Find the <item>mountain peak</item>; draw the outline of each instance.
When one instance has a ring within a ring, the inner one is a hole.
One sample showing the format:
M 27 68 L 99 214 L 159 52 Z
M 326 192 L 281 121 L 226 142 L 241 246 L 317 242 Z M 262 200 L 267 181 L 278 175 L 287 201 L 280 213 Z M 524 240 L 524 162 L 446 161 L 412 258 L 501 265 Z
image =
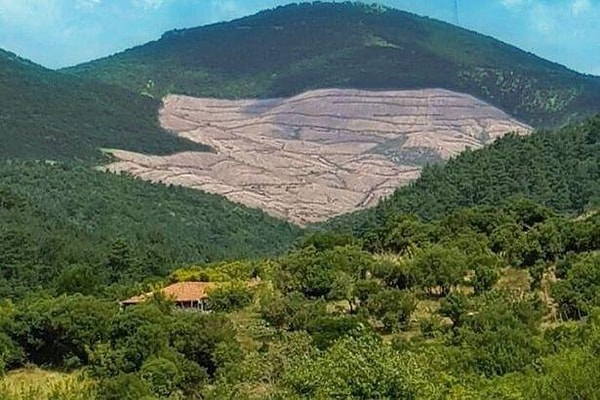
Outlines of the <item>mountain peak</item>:
M 252 98 L 289 97 L 311 89 L 339 88 L 377 90 L 399 90 L 439 88 L 466 93 L 490 103 L 516 118 L 536 127 L 553 126 L 596 112 L 600 99 L 600 81 L 578 73 L 492 38 L 442 22 L 390 8 L 360 3 L 337 3 L 315 2 L 282 6 L 232 21 L 189 29 L 170 31 L 160 39 L 113 56 L 71 68 L 71 72 L 122 85 L 139 92 L 150 92 L 156 97 L 172 94 L 233 99 Z

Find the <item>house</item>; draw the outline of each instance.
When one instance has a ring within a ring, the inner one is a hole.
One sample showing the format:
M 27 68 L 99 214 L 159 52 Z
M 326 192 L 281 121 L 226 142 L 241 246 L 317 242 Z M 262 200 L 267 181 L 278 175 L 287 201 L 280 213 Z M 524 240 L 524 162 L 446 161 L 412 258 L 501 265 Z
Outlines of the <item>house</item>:
M 209 295 L 206 293 L 217 285 L 213 282 L 178 282 L 154 292 L 150 292 L 125 300 L 120 303 L 123 307 L 134 305 L 144 302 L 152 298 L 155 293 L 161 293 L 166 299 L 171 301 L 178 307 L 184 309 L 195 309 L 205 311 L 208 309 L 207 299 Z

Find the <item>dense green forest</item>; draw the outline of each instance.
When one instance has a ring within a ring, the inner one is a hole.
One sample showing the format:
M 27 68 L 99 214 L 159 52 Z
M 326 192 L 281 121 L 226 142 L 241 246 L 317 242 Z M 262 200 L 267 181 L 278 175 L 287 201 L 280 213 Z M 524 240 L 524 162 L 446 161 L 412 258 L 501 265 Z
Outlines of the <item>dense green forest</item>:
M 595 399 L 600 391 L 600 213 L 598 209 L 598 118 L 551 133 L 505 139 L 488 148 L 460 156 L 436 170 L 439 187 L 427 175 L 383 204 L 357 230 L 301 232 L 259 213 L 181 188 L 168 188 L 73 166 L 42 163 L 5 163 L 1 169 L 0 191 L 2 296 L 0 303 L 0 370 L 8 374 L 0 383 L 0 398 L 63 399 L 327 399 L 334 398 L 355 399 Z M 119 300 L 175 281 L 214 281 L 218 286 L 209 292 L 210 314 L 176 309 L 160 292 L 143 304 L 120 309 Z M 73 375 L 68 385 L 49 388 L 46 397 L 11 387 L 12 371 L 33 365 Z M 496 180 L 495 170 L 508 176 L 475 191 L 453 189 L 454 179 L 469 188 L 474 177 L 485 175 Z M 570 182 L 554 187 L 562 175 Z M 464 191 L 466 200 L 457 200 L 456 193 Z
M 226 259 L 274 255 L 286 250 L 299 234 L 300 229 L 260 212 L 229 202 L 221 197 L 183 188 L 153 184 L 129 177 L 100 172 L 82 166 L 54 165 L 38 162 L 5 162 L 0 165 L 0 297 L 21 297 L 43 289 L 55 294 L 76 288 L 87 294 L 96 293 L 98 287 L 113 284 L 131 284 L 166 275 L 177 266 L 193 263 L 203 263 Z
M 230 22 L 168 32 L 158 40 L 109 57 L 70 68 L 65 71 L 119 85 L 159 98 L 168 93 L 227 98 L 289 96 L 311 89 L 333 87 L 375 89 L 406 89 L 438 87 L 474 95 L 502 109 L 515 117 L 536 127 L 556 126 L 600 111 L 600 78 L 580 74 L 494 39 L 435 20 L 384 7 L 357 3 L 337 3 L 316 2 L 288 5 Z
M 0 365 L 9 370 L 29 363 L 65 371 L 83 371 L 91 382 L 82 393 L 74 386 L 59 398 L 140 399 L 260 399 L 344 398 L 349 399 L 594 399 L 600 389 L 597 357 L 600 338 L 600 213 L 573 221 L 528 200 L 518 200 L 504 207 L 461 209 L 429 224 L 410 215 L 396 214 L 364 240 L 330 233 L 318 233 L 304 238 L 289 253 L 270 261 L 222 263 L 179 270 L 168 280 L 204 278 L 240 282 L 208 294 L 214 310 L 208 314 L 173 309 L 167 300 L 158 296 L 147 303 L 121 310 L 112 296 L 85 296 L 73 285 L 61 297 L 30 297 L 24 301 L 0 303 Z M 242 283 L 258 275 L 263 283 L 250 287 Z M 0 396 L 11 399 L 9 390 L 0 385 Z
M 419 179 L 408 186 L 397 189 L 390 197 L 381 202 L 375 208 L 342 216 L 327 222 L 325 226 L 343 231 L 363 232 L 387 219 L 390 214 L 410 213 L 427 220 L 439 218 L 456 209 L 480 205 L 498 206 L 516 197 L 528 198 L 559 212 L 575 215 L 600 207 L 600 117 L 593 117 L 582 123 L 574 124 L 555 131 L 540 131 L 525 137 L 508 135 L 480 150 L 463 152 L 443 165 L 438 164 L 425 167 Z
M 70 75 L 48 70 L 0 49 L 0 134 L 2 138 L 0 149 L 0 159 L 79 160 L 86 162 L 96 162 L 102 159 L 101 149 L 111 149 L 116 148 L 155 154 L 166 154 L 187 150 L 208 151 L 207 147 L 178 138 L 160 128 L 157 115 L 160 102 L 113 85 L 83 79 Z

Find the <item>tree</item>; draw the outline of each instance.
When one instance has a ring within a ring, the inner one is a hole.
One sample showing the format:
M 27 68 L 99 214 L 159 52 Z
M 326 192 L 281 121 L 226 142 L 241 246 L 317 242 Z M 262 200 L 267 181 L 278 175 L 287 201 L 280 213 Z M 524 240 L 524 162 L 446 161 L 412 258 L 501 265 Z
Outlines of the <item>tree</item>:
M 110 322 L 115 316 L 117 312 L 117 305 L 112 302 L 105 301 L 79 295 L 65 296 L 54 299 L 40 299 L 23 305 L 14 315 L 15 327 L 11 335 L 14 339 L 23 349 L 28 359 L 39 365 L 49 365 L 54 367 L 75 368 L 87 364 L 90 350 L 98 343 L 108 338 Z
M 464 254 L 455 248 L 449 248 L 439 245 L 431 245 L 418 253 L 413 261 L 411 270 L 414 278 L 421 288 L 432 294 L 437 292 L 440 296 L 445 296 L 449 294 L 451 290 L 463 282 L 467 267 L 467 263 Z
M 475 294 L 480 295 L 492 289 L 499 279 L 499 274 L 498 270 L 500 265 L 500 261 L 497 256 L 491 254 L 482 255 L 473 257 L 469 260 L 469 268 L 475 272 L 472 281 Z
M 90 295 L 96 292 L 101 282 L 97 272 L 91 266 L 78 264 L 80 265 L 72 265 L 62 271 L 60 275 L 58 276 L 56 285 L 58 293 L 72 294 L 79 293 L 85 295 Z
M 553 297 L 558 304 L 560 313 L 563 318 L 569 318 L 576 319 L 587 315 L 593 306 L 600 306 L 600 255 L 596 254 L 590 254 L 573 263 L 566 273 L 566 277 L 552 285 L 551 292 Z
M 281 260 L 279 266 L 276 279 L 276 283 L 281 290 L 285 293 L 297 291 L 303 293 L 305 296 L 314 298 L 327 296 L 332 288 L 336 273 L 321 261 L 320 254 L 314 247 L 310 247 L 297 251 L 293 252 Z
M 319 252 L 313 245 L 293 252 L 282 258 L 277 269 L 275 283 L 283 293 L 299 292 L 308 298 L 331 297 L 331 292 L 335 289 L 339 289 L 340 279 L 340 272 L 357 279 L 364 278 L 371 267 L 373 261 L 371 255 L 354 246 L 336 247 Z M 334 288 L 337 283 L 338 287 Z
M 236 333 L 232 324 L 226 316 L 217 314 L 205 314 L 193 313 L 181 318 L 174 318 L 168 329 L 170 346 L 176 351 L 206 370 L 210 376 L 214 376 L 218 369 L 229 363 L 237 361 L 241 356 L 239 344 L 236 338 Z
M 386 331 L 390 332 L 405 329 L 410 321 L 411 315 L 415 311 L 417 303 L 414 294 L 406 291 L 401 291 L 393 289 L 384 289 L 369 297 L 366 306 L 369 314 L 381 320 Z
M 461 325 L 457 332 L 456 338 L 461 350 L 461 358 L 465 367 L 490 377 L 503 375 L 510 372 L 521 371 L 531 365 L 541 355 L 541 345 L 537 337 L 539 322 L 543 313 L 538 303 L 528 299 L 522 300 L 511 297 L 507 294 L 500 292 L 491 292 L 482 298 L 474 311 L 462 319 Z
M 416 399 L 422 372 L 416 366 L 409 358 L 395 351 L 392 347 L 381 342 L 378 337 L 368 334 L 357 336 L 340 340 L 325 352 L 314 358 L 305 358 L 294 364 L 291 369 L 284 377 L 285 384 L 294 395 L 309 398 L 379 399 Z
M 145 361 L 140 370 L 140 377 L 146 384 L 154 394 L 160 398 L 167 398 L 176 393 L 183 380 L 183 374 L 175 363 L 167 359 L 159 357 L 155 357 Z
M 225 312 L 229 312 L 243 308 L 252 303 L 254 297 L 251 289 L 247 287 L 244 283 L 234 283 L 226 286 L 217 287 L 211 290 L 208 294 L 208 299 L 211 309 L 215 311 Z
M 412 266 L 409 260 L 404 259 L 394 260 L 387 258 L 382 258 L 373 264 L 372 271 L 372 275 L 376 278 L 380 279 L 387 287 L 400 290 L 411 289 L 415 284 L 415 277 L 411 268 Z
M 439 311 L 441 315 L 449 318 L 452 322 L 455 329 L 461 326 L 469 310 L 471 304 L 467 296 L 459 292 L 454 292 L 449 294 L 446 298 L 442 300 Z

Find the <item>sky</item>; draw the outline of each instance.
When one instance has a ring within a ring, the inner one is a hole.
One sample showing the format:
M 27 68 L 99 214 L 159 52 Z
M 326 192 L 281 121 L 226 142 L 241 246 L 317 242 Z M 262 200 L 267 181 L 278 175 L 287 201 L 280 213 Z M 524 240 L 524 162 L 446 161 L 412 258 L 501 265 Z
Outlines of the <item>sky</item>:
M 178 28 L 193 27 L 240 17 L 265 9 L 294 2 L 283 0 L 0 0 L 0 47 L 50 68 L 58 68 L 72 65 L 105 56 L 158 38 L 166 31 Z M 458 20 L 455 11 L 454 0 L 379 0 L 384 5 L 443 20 L 491 36 L 581 72 L 600 76 L 600 0 L 459 0 Z

